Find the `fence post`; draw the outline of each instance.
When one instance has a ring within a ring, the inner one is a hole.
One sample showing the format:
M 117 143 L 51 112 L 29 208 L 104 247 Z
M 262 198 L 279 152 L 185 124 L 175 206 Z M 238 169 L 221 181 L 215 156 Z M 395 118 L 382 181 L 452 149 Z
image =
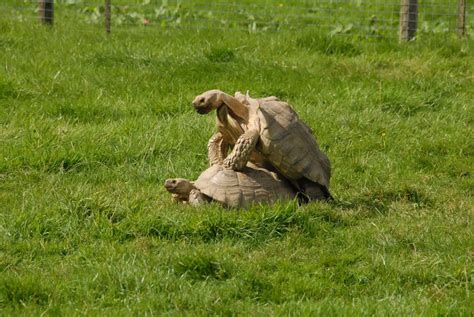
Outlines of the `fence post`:
M 460 37 L 464 37 L 465 33 L 466 25 L 465 26 L 466 20 L 466 4 L 467 0 L 459 0 L 459 6 L 458 25 L 458 36 Z
M 418 0 L 401 0 L 400 9 L 400 33 L 399 35 L 400 41 L 408 41 L 413 39 L 416 33 L 417 28 L 418 12 Z
M 39 0 L 39 7 L 40 21 L 44 24 L 52 25 L 53 24 L 54 16 L 54 0 Z
M 108 35 L 110 32 L 111 13 L 111 0 L 105 0 L 105 8 L 104 12 L 105 18 L 105 30 Z

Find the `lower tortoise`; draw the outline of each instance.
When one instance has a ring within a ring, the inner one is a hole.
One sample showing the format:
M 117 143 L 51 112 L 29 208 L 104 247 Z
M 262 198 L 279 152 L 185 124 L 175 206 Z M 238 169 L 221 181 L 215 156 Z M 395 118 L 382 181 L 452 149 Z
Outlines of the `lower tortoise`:
M 201 174 L 195 182 L 181 178 L 167 179 L 164 184 L 167 191 L 171 193 L 174 201 L 199 205 L 213 201 L 215 201 L 227 207 L 244 208 L 256 203 L 272 203 L 283 200 L 290 200 L 296 197 L 296 193 L 291 184 L 277 174 L 249 163 L 247 166 L 238 171 L 224 168 L 222 165 L 215 164 L 210 167 Z

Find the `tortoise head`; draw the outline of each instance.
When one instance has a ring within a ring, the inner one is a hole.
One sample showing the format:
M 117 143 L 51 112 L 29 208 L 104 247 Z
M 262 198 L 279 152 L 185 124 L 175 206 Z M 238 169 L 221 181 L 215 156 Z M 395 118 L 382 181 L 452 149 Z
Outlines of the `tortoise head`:
M 174 179 L 168 179 L 166 180 L 164 185 L 167 191 L 174 194 L 183 195 L 188 195 L 190 192 L 194 187 L 192 182 L 186 179 L 180 178 L 176 178 Z
M 209 90 L 200 95 L 196 96 L 192 103 L 196 111 L 200 114 L 206 114 L 218 108 L 223 105 L 223 103 L 220 97 L 221 91 L 217 90 Z

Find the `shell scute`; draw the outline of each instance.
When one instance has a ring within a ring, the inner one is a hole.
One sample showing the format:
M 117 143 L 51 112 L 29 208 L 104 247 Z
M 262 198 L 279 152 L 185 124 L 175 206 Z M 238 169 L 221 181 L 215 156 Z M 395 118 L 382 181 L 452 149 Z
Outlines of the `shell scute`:
M 260 135 L 261 139 L 260 145 L 258 149 L 267 157 L 271 164 L 281 172 L 287 178 L 292 179 L 307 178 L 312 181 L 317 182 L 324 186 L 329 187 L 330 167 L 326 155 L 321 152 L 311 129 L 303 122 L 298 117 L 295 111 L 286 103 L 275 101 L 262 103 L 259 108 L 260 110 L 258 114 L 261 125 Z
M 278 175 L 267 170 L 253 166 L 244 168 L 241 172 L 223 168 L 222 166 L 214 165 L 202 173 L 194 185 L 205 195 L 229 207 L 245 207 L 253 203 L 264 202 L 273 202 L 279 199 L 290 199 L 294 197 L 295 193 L 291 185 L 287 182 L 279 178 Z

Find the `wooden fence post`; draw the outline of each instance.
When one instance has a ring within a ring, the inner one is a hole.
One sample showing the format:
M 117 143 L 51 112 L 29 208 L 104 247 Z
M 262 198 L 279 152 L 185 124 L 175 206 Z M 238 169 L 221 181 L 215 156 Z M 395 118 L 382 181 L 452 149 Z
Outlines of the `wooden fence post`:
M 104 12 L 105 18 L 105 30 L 108 35 L 110 32 L 111 14 L 111 0 L 105 0 L 105 8 Z
M 459 0 L 458 27 L 458 36 L 460 37 L 464 37 L 466 28 L 466 4 L 467 0 Z
M 41 22 L 45 24 L 52 25 L 54 20 L 54 0 L 39 0 L 39 10 L 40 18 Z
M 400 41 L 408 41 L 413 39 L 416 33 L 417 28 L 418 12 L 418 0 L 401 0 L 400 9 L 400 33 L 399 35 Z

